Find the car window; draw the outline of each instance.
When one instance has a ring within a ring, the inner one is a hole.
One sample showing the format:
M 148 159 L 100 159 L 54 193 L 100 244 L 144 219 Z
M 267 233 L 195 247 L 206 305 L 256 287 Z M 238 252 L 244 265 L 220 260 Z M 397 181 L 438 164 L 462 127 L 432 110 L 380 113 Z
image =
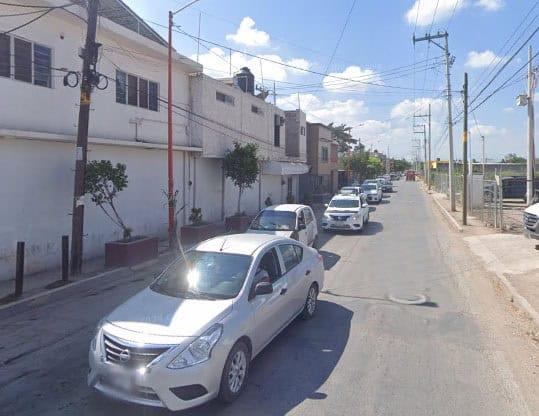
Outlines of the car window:
M 366 202 L 366 197 L 363 193 L 360 197 L 361 199 L 361 203 L 363 206 Z
M 289 244 L 284 245 L 279 245 L 279 249 L 283 258 L 283 260 L 285 267 L 287 273 L 289 271 L 299 263 L 296 253 L 295 249 L 295 245 Z
M 306 221 L 303 210 L 301 210 L 298 214 L 298 225 L 301 224 L 306 224 Z
M 309 208 L 307 208 L 303 210 L 305 218 L 306 224 L 310 224 L 313 220 L 313 217 Z
M 249 229 L 257 230 L 272 231 L 292 231 L 296 229 L 296 213 L 291 211 L 262 210 L 253 221 Z
M 262 256 L 262 257 L 257 268 L 257 272 L 261 270 L 265 270 L 270 276 L 270 282 L 272 283 L 279 279 L 282 275 L 277 255 L 274 248 L 272 248 Z
M 355 208 L 359 207 L 359 199 L 332 199 L 329 204 L 329 207 L 336 208 Z
M 252 260 L 251 256 L 227 253 L 207 252 L 194 250 L 188 252 L 169 267 L 150 287 L 154 291 L 165 295 L 182 298 L 188 298 L 193 297 L 227 299 L 236 297 L 240 291 L 242 287 Z
M 296 256 L 299 264 L 302 261 L 303 257 L 303 248 L 297 245 L 292 246 L 294 247 L 296 254 Z

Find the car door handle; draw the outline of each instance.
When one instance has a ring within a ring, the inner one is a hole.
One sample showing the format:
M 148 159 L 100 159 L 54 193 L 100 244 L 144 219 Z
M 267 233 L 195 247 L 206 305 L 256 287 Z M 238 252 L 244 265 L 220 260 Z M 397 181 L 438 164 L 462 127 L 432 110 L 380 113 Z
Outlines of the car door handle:
M 280 294 L 280 295 L 284 295 L 287 291 L 287 288 L 282 288 Z
M 309 270 L 307 270 L 305 273 L 306 277 L 307 276 L 312 272 Z

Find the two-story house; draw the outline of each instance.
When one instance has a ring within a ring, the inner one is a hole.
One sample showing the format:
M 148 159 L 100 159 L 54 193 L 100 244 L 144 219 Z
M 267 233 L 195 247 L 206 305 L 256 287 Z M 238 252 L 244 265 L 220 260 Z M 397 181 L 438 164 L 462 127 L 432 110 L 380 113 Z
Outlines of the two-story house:
M 82 63 L 78 51 L 84 44 L 86 29 L 86 9 L 75 4 L 67 7 L 54 9 L 38 20 L 9 33 L 3 33 L 28 22 L 29 16 L 21 14 L 21 7 L 0 5 L 0 15 L 14 15 L 0 20 L 0 202 L 0 280 L 13 276 L 16 241 L 26 241 L 26 272 L 32 272 L 59 264 L 61 235 L 70 235 L 74 177 L 75 149 L 80 93 L 80 72 Z M 100 7 L 96 40 L 101 44 L 97 69 L 103 75 L 99 89 L 94 90 L 91 103 L 88 160 L 105 159 L 126 164 L 129 184 L 117 197 L 117 207 L 126 224 L 137 234 L 165 236 L 167 227 L 166 199 L 163 192 L 167 187 L 167 115 L 164 104 L 167 81 L 167 44 L 159 35 L 120 0 L 107 0 L 106 7 Z M 192 206 L 195 156 L 202 154 L 202 144 L 189 134 L 190 122 L 186 112 L 175 109 L 173 131 L 175 181 L 180 201 Z M 87 198 L 85 202 L 84 254 L 87 258 L 103 254 L 103 243 L 121 237 L 120 230 Z M 184 56 L 173 53 L 173 102 L 179 107 L 190 108 L 189 74 L 203 71 L 202 67 Z M 66 2 L 59 0 L 40 0 L 41 4 L 48 6 L 65 6 Z M 68 82 L 73 88 L 64 85 L 64 76 L 69 73 Z M 180 223 L 186 217 L 180 214 Z
M 337 191 L 338 181 L 338 144 L 333 138 L 331 130 L 325 125 L 321 123 L 307 123 L 307 162 L 310 167 L 309 174 L 302 177 L 301 184 L 301 193 L 324 194 L 331 194 Z

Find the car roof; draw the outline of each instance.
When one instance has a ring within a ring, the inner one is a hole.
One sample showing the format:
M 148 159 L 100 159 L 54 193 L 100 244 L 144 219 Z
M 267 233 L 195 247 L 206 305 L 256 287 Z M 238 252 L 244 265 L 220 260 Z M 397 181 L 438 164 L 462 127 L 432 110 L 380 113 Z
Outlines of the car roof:
M 360 198 L 360 196 L 356 194 L 337 194 L 332 197 L 332 199 L 351 199 L 355 200 Z
M 277 204 L 279 205 L 274 205 L 264 208 L 264 210 L 281 211 L 296 211 L 304 208 L 308 208 L 308 206 L 300 204 Z
M 214 252 L 219 252 L 233 254 L 251 255 L 259 248 L 274 241 L 284 239 L 283 237 L 267 234 L 236 234 L 219 236 L 202 242 L 195 247 L 196 250 Z

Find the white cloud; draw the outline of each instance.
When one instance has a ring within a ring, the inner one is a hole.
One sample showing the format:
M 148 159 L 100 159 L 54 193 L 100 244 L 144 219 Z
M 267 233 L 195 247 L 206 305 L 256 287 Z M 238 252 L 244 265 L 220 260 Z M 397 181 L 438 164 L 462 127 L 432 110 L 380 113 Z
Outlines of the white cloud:
M 504 6 L 504 4 L 503 0 L 477 0 L 475 4 L 476 6 L 483 7 L 485 10 L 490 11 L 496 11 L 500 9 Z
M 319 122 L 328 123 L 333 122 L 338 124 L 343 123 L 353 126 L 359 124 L 362 116 L 368 112 L 367 108 L 364 101 L 355 99 L 339 100 L 333 100 L 323 101 L 313 94 L 300 94 L 299 99 L 302 110 L 306 112 L 307 118 L 310 122 Z M 298 99 L 297 95 L 292 95 L 277 99 L 277 105 L 284 109 L 290 109 L 297 108 Z
M 415 101 L 407 99 L 400 102 L 393 107 L 390 113 L 392 119 L 400 120 L 401 121 L 408 120 L 415 114 L 427 114 L 429 103 L 431 106 L 431 110 L 432 118 L 434 118 L 442 115 L 444 111 L 445 100 L 438 98 L 437 99 L 431 98 L 417 98 Z
M 270 42 L 270 38 L 269 34 L 255 27 L 256 23 L 251 17 L 247 16 L 242 19 L 242 20 L 235 34 L 227 34 L 226 37 L 227 40 L 231 40 L 239 44 L 251 47 L 269 46 Z
M 368 69 L 363 69 L 358 66 L 350 66 L 341 72 L 335 72 L 328 74 L 329 76 L 324 77 L 323 82 L 324 89 L 334 92 L 349 92 L 350 90 L 359 91 L 364 91 L 369 85 L 365 83 L 375 83 L 379 84 L 382 83 L 380 77 L 374 70 Z M 337 78 L 344 78 L 356 81 L 362 81 L 360 82 L 341 80 Z
M 498 56 L 490 50 L 486 50 L 481 52 L 472 51 L 468 53 L 467 60 L 465 65 L 471 68 L 484 68 L 492 64 L 494 65 L 500 62 L 505 62 L 507 58 Z
M 514 111 L 514 107 L 506 107 L 502 110 L 505 111 L 503 112 L 510 113 Z
M 449 19 L 453 13 L 464 7 L 465 7 L 466 0 L 416 0 L 410 9 L 407 11 L 405 16 L 407 21 L 410 25 L 415 25 L 417 18 L 417 26 L 430 26 L 433 21 L 434 16 L 434 23 L 436 23 Z
M 280 64 L 284 63 L 306 69 L 310 68 L 310 64 L 306 59 L 296 58 L 286 61 L 278 55 L 259 55 L 263 57 L 275 62 L 270 62 L 247 56 L 235 51 L 232 55 L 232 70 L 235 71 L 239 68 L 246 66 L 250 68 L 251 72 L 255 75 L 257 82 L 261 83 L 262 74 L 265 79 L 271 80 L 282 81 L 287 79 L 290 74 L 305 74 L 305 72 L 295 69 L 286 67 Z M 199 62 L 203 65 L 205 73 L 213 77 L 220 78 L 227 77 L 230 69 L 229 60 L 229 54 L 224 50 L 215 46 L 208 52 L 200 55 Z M 191 55 L 190 58 L 196 60 L 196 55 Z

